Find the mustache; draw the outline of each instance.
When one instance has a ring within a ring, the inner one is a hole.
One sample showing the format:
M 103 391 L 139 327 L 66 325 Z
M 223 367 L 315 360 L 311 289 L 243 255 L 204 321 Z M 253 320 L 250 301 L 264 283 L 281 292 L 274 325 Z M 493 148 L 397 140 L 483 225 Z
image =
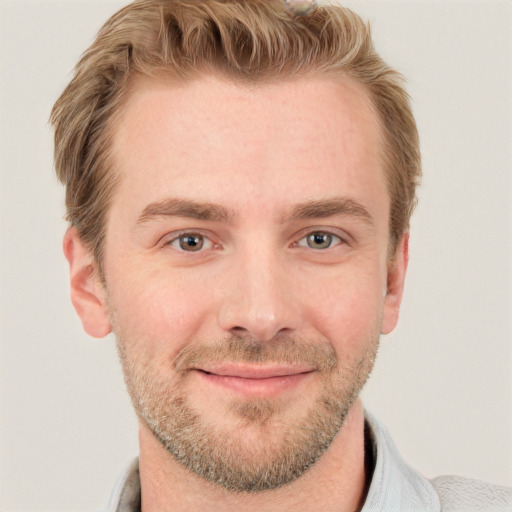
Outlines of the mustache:
M 175 371 L 185 372 L 196 368 L 207 363 L 217 362 L 223 363 L 294 364 L 311 366 L 320 371 L 332 371 L 338 366 L 338 357 L 332 346 L 325 341 L 317 342 L 301 340 L 286 336 L 280 336 L 268 342 L 263 342 L 243 337 L 232 336 L 226 339 L 199 345 L 188 345 L 182 348 L 175 357 L 174 364 Z

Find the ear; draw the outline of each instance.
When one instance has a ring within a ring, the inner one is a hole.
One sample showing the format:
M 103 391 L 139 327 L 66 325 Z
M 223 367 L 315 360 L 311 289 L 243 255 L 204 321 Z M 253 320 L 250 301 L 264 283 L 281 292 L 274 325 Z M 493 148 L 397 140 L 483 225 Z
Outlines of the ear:
M 83 243 L 75 227 L 71 227 L 66 230 L 63 242 L 64 253 L 69 263 L 70 269 L 70 290 L 72 303 L 82 322 L 83 328 L 89 335 L 99 338 L 106 336 L 111 330 L 110 319 L 105 289 L 97 273 L 93 256 Z
M 381 328 L 381 334 L 388 334 L 393 331 L 397 324 L 399 316 L 399 312 L 403 294 L 405 277 L 409 258 L 409 233 L 405 233 L 402 237 L 397 248 L 393 261 L 388 264 L 387 286 L 384 300 L 383 317 Z

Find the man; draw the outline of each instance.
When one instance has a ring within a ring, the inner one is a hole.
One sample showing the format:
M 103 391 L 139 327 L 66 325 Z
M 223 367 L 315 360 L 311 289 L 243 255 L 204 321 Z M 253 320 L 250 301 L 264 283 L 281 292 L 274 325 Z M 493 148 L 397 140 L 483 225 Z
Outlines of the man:
M 384 64 L 373 49 L 367 26 L 352 12 L 337 6 L 321 6 L 305 17 L 292 16 L 279 0 L 240 1 L 138 0 L 110 19 L 77 66 L 76 74 L 53 109 L 57 173 L 65 185 L 70 225 L 63 246 L 70 264 L 71 298 L 87 333 L 99 337 L 115 332 L 127 386 L 140 423 L 140 455 L 117 484 L 103 510 L 259 510 L 450 510 L 512 510 L 512 496 L 508 489 L 448 476 L 430 482 L 402 461 L 384 428 L 363 407 L 358 396 L 372 368 L 381 333 L 390 333 L 397 323 L 408 259 L 408 229 L 421 169 L 416 128 L 400 76 Z

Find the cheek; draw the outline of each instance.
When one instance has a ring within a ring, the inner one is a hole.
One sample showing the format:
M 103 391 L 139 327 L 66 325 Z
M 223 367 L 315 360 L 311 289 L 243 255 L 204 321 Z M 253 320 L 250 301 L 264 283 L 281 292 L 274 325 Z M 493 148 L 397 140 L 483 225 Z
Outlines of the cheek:
M 313 298 L 310 294 L 304 309 L 315 329 L 331 342 L 338 353 L 346 357 L 356 353 L 379 335 L 384 302 L 382 287 L 383 279 L 380 267 L 376 267 L 370 270 L 362 271 L 356 268 L 346 269 L 324 281 L 320 292 L 315 294 Z
M 125 342 L 136 344 L 144 343 L 145 349 L 168 357 L 169 353 L 175 353 L 192 339 L 196 338 L 211 308 L 211 299 L 204 287 L 189 277 L 185 279 L 176 273 L 162 271 L 144 272 L 137 274 L 130 274 L 121 271 L 108 282 L 110 299 L 116 313 L 116 325 L 120 330 L 119 334 Z

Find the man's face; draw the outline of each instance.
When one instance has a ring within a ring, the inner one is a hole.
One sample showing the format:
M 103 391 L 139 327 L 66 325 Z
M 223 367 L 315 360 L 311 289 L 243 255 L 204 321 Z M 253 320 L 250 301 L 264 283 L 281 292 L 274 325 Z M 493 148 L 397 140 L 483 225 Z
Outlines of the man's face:
M 116 333 L 127 384 L 145 435 L 155 435 L 173 456 L 199 475 L 233 490 L 256 491 L 280 486 L 302 474 L 331 444 L 372 368 L 380 332 L 390 332 L 396 323 L 405 263 L 400 255 L 392 272 L 387 261 L 389 202 L 380 156 L 381 138 L 378 121 L 363 90 L 350 82 L 323 78 L 298 80 L 248 88 L 210 77 L 179 86 L 146 81 L 136 84 L 113 135 L 113 156 L 121 179 L 110 206 L 105 245 L 106 321 Z

